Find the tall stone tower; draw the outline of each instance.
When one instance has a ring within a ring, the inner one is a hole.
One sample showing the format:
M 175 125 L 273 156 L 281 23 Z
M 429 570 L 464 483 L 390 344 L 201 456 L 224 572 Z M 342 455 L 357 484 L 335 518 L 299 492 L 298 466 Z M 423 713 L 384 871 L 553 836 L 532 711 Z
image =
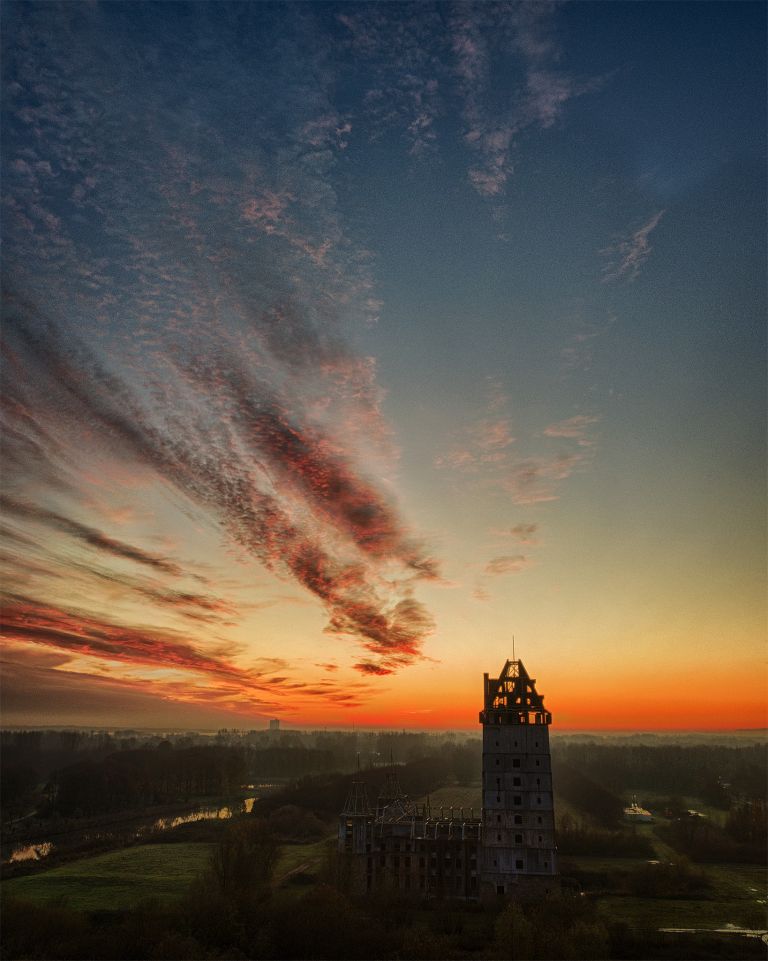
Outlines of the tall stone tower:
M 554 814 L 548 727 L 551 723 L 551 714 L 544 709 L 543 700 L 520 660 L 508 660 L 498 678 L 484 677 L 484 708 L 480 713 L 480 722 L 483 726 L 483 793 L 482 836 L 479 873 L 482 894 L 523 894 L 521 885 L 545 884 L 557 874 L 554 832 Z

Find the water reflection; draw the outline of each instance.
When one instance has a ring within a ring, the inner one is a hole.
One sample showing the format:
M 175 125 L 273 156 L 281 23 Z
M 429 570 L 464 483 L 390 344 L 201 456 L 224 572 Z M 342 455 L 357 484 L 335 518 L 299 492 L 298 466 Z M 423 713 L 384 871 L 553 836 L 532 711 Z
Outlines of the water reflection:
M 133 832 L 135 838 L 142 838 L 154 833 L 173 829 L 185 824 L 209 820 L 230 819 L 238 813 L 250 814 L 258 796 L 252 796 L 242 799 L 239 805 L 202 808 L 180 815 L 157 818 L 151 822 L 142 825 Z M 10 863 L 44 859 L 55 849 L 52 842 L 37 842 L 15 848 L 8 859 Z M 84 842 L 114 837 L 120 833 L 111 831 L 90 831 L 79 835 Z
M 51 842 L 42 842 L 44 843 L 32 844 L 17 848 L 12 853 L 9 859 L 9 863 L 33 860 L 39 860 L 50 854 L 54 847 Z

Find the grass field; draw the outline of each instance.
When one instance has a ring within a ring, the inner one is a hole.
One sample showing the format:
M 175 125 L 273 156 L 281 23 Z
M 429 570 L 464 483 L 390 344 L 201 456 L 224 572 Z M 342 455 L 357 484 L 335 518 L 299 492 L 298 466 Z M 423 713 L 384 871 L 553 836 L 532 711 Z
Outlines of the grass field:
M 142 845 L 83 859 L 52 869 L 4 882 L 2 895 L 38 901 L 62 902 L 71 909 L 84 911 L 129 909 L 146 898 L 171 899 L 179 897 L 194 878 L 204 869 L 212 847 L 210 843 L 183 843 Z M 317 874 L 324 863 L 328 843 L 326 839 L 312 844 L 287 844 L 283 846 L 275 873 L 277 883 L 294 873 Z
M 661 899 L 603 896 L 598 901 L 599 913 L 609 921 L 625 921 L 636 927 L 650 927 L 656 929 L 665 927 L 704 928 L 713 930 L 729 926 L 755 928 L 765 928 L 764 912 L 760 912 L 758 905 L 744 900 L 718 901 L 671 899 Z
M 275 872 L 274 877 L 278 883 L 288 875 L 301 869 L 308 874 L 316 874 L 324 864 L 329 839 L 324 839 L 318 842 L 303 844 L 284 844 Z
M 453 806 L 455 815 L 458 816 L 459 808 L 464 807 L 465 815 L 469 815 L 470 808 L 474 808 L 474 816 L 479 818 L 482 808 L 482 793 L 480 783 L 470 786 L 447 786 L 439 789 L 428 795 L 433 816 L 438 815 L 442 806 L 445 816 L 449 816 L 451 806 Z M 416 803 L 421 804 L 426 803 L 427 795 L 416 799 Z
M 3 882 L 3 896 L 50 902 L 62 901 L 69 908 L 83 911 L 128 909 L 147 898 L 171 899 L 179 896 L 206 864 L 212 845 L 204 843 L 173 843 L 136 846 L 82 859 L 50 870 Z
M 600 913 L 610 921 L 622 920 L 635 926 L 721 928 L 731 925 L 765 929 L 768 925 L 766 917 L 766 872 L 761 866 L 742 864 L 702 864 L 695 866 L 708 876 L 711 886 L 705 897 L 698 899 L 654 898 L 600 894 L 597 898 Z M 598 858 L 569 856 L 563 859 L 562 864 L 565 875 L 572 867 L 584 872 L 631 871 L 646 863 L 643 859 Z

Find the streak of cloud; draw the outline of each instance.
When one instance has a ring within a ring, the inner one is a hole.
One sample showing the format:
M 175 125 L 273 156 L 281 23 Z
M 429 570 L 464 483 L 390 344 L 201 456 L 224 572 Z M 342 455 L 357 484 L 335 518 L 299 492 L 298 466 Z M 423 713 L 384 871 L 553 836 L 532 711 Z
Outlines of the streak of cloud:
M 488 561 L 484 568 L 484 573 L 493 576 L 512 573 L 514 574 L 519 573 L 526 569 L 532 563 L 530 558 L 524 555 L 503 555 L 492 559 Z
M 624 237 L 600 251 L 609 261 L 603 269 L 603 283 L 608 283 L 624 279 L 630 282 L 636 280 L 652 252 L 653 248 L 650 242 L 650 236 L 659 224 L 666 211 L 661 209 L 655 213 L 643 224 Z
M 0 509 L 19 518 L 40 523 L 80 540 L 97 551 L 112 555 L 117 558 L 129 560 L 152 568 L 163 573 L 178 576 L 182 574 L 182 569 L 176 563 L 165 557 L 112 538 L 98 530 L 53 511 L 0 494 Z

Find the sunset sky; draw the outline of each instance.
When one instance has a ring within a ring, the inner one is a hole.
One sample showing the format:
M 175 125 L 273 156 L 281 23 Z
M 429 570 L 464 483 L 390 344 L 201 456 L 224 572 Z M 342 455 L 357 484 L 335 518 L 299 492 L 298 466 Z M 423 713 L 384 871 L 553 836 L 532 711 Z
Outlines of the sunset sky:
M 498 672 L 515 645 L 561 729 L 727 729 L 765 726 L 765 6 L 757 3 L 502 3 L 63 4 L 6 2 L 3 7 L 3 693 L 4 724 L 259 728 L 275 716 L 289 726 L 476 727 L 484 672 Z

